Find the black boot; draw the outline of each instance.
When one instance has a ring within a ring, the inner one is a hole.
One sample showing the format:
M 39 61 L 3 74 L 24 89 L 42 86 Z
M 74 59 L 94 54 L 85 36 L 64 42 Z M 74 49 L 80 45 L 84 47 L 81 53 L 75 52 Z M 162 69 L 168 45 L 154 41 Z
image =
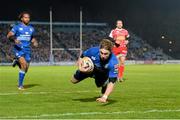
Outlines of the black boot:
M 12 65 L 14 68 L 17 64 L 19 68 L 21 68 L 20 64 L 17 58 L 14 58 L 12 64 Z

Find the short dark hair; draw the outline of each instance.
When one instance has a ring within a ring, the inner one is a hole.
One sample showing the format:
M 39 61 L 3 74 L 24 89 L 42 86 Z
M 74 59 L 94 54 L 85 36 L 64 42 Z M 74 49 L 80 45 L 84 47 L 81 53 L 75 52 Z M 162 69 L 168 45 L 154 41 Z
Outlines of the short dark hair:
M 30 17 L 30 13 L 26 11 L 24 11 L 20 13 L 18 17 L 19 20 L 21 20 L 21 18 L 25 15 L 23 14 L 28 14 Z
M 111 52 L 112 51 L 113 43 L 108 39 L 102 39 L 102 41 L 100 43 L 100 49 L 105 49 Z

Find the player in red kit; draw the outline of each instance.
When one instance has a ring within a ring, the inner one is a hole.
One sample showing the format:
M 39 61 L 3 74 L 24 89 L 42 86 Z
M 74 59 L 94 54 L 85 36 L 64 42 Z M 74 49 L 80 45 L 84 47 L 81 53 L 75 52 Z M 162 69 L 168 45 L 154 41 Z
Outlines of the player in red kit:
M 121 83 L 123 80 L 123 75 L 124 71 L 125 61 L 127 54 L 127 44 L 129 43 L 128 38 L 129 38 L 129 34 L 127 30 L 121 27 L 123 27 L 123 22 L 121 20 L 117 20 L 116 24 L 116 28 L 112 30 L 110 34 L 109 33 L 109 37 L 113 38 L 115 44 L 112 51 L 117 57 L 119 61 L 118 74 L 118 79 Z

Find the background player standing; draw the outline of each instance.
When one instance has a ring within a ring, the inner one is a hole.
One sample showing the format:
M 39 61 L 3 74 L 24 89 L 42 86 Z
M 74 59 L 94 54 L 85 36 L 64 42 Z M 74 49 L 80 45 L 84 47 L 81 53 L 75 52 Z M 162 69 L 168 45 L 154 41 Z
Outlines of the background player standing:
M 117 20 L 116 24 L 116 28 L 112 30 L 110 34 L 109 33 L 109 37 L 113 38 L 114 42 L 115 43 L 112 51 L 113 51 L 113 52 L 117 57 L 119 61 L 118 74 L 118 81 L 122 82 L 123 80 L 123 75 L 125 66 L 125 62 L 127 54 L 127 44 L 129 43 L 128 38 L 129 38 L 129 34 L 127 30 L 121 27 L 123 27 L 123 22 L 121 20 Z
M 27 73 L 29 66 L 29 65 L 31 58 L 31 44 L 32 42 L 35 47 L 39 46 L 36 40 L 33 35 L 34 35 L 34 29 L 30 24 L 29 26 L 30 18 L 30 14 L 27 12 L 23 12 L 19 15 L 20 23 L 14 25 L 10 32 L 7 34 L 7 38 L 15 43 L 14 45 L 14 49 L 13 49 L 15 56 L 17 60 L 18 61 L 14 62 L 15 64 L 18 63 L 20 64 L 19 78 L 18 87 L 19 90 L 23 90 L 23 83 L 26 72 Z
M 117 73 L 118 61 L 116 57 L 112 52 L 112 49 L 113 45 L 111 41 L 106 39 L 103 39 L 100 43 L 99 47 L 94 47 L 90 48 L 83 52 L 81 56 L 78 61 L 78 64 L 80 69 L 78 70 L 77 70 L 72 79 L 71 82 L 75 84 L 89 77 L 91 77 L 95 79 L 96 86 L 98 87 L 102 87 L 101 91 L 102 95 L 102 97 L 98 98 L 97 99 L 98 102 L 103 102 L 101 103 L 107 102 L 107 99 L 108 97 L 111 93 L 113 91 L 114 85 L 117 79 Z M 83 58 L 84 57 L 89 57 L 92 61 L 94 65 L 94 69 L 93 72 L 89 73 L 87 73 L 85 72 L 89 69 L 87 68 L 82 68 L 82 62 L 81 58 Z

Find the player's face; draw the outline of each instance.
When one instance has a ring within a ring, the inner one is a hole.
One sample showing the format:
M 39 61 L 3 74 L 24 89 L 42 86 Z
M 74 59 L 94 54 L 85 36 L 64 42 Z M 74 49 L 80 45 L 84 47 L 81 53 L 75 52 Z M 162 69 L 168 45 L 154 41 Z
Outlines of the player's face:
M 116 24 L 117 28 L 121 29 L 123 26 L 123 25 L 122 21 L 117 21 L 117 26 Z
M 30 15 L 28 14 L 24 14 L 22 18 L 21 19 L 22 22 L 27 25 L 30 21 Z
M 107 60 L 108 59 L 110 55 L 110 51 L 105 49 L 100 49 L 100 56 L 101 60 Z

